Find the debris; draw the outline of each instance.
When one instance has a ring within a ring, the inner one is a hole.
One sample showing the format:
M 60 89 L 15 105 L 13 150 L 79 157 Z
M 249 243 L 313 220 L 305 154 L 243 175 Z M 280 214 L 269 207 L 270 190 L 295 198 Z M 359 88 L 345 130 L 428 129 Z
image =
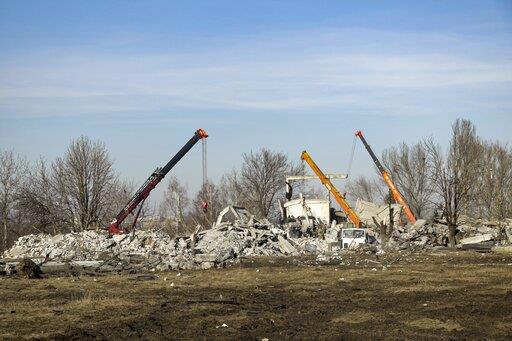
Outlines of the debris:
M 412 229 L 417 230 L 421 229 L 427 222 L 427 221 L 423 219 L 419 219 L 413 224 Z
M 155 280 L 159 278 L 157 275 L 151 274 L 141 274 L 131 277 L 129 277 L 128 280 L 137 281 L 146 281 Z
M 306 242 L 304 246 L 304 250 L 307 252 L 312 253 L 316 253 L 317 251 L 317 247 L 316 245 L 312 243 Z
M 463 250 L 471 250 L 479 252 L 491 252 L 494 242 L 492 241 L 485 241 L 485 242 L 469 244 L 464 244 L 459 247 Z
M 23 258 L 19 263 L 17 269 L 18 273 L 30 279 L 33 279 L 40 278 L 42 273 L 41 268 L 34 262 L 30 259 L 28 258 Z
M 505 233 L 507 237 L 509 243 L 512 243 L 512 226 L 510 226 L 505 228 Z
M 282 253 L 287 254 L 297 254 L 297 251 L 293 245 L 283 237 L 279 235 L 278 238 L 278 244 L 280 249 Z
M 462 245 L 471 244 L 475 244 L 484 242 L 489 241 L 494 239 L 494 234 L 490 233 L 486 233 L 477 236 L 465 238 L 459 241 L 459 244 Z
M 374 203 L 358 199 L 356 203 L 355 210 L 360 218 L 362 223 L 370 227 L 376 227 L 373 218 L 379 222 L 388 225 L 390 220 L 389 215 L 389 205 L 378 205 Z M 398 204 L 392 204 L 391 206 L 393 209 L 393 216 L 394 224 L 397 225 L 399 224 L 402 210 L 402 206 Z
M 55 235 L 41 234 L 28 235 L 20 237 L 11 248 L 5 252 L 0 260 L 0 274 L 9 275 L 17 273 L 18 263 L 24 258 L 30 259 L 36 264 L 41 262 L 40 273 L 45 274 L 63 273 L 99 275 L 108 272 L 123 272 L 134 273 L 172 270 L 221 268 L 237 262 L 246 257 L 257 256 L 295 256 L 311 254 L 316 255 L 315 264 L 341 260 L 341 252 L 364 252 L 379 255 L 385 254 L 387 250 L 430 251 L 445 250 L 448 239 L 448 226 L 438 221 L 430 222 L 419 218 L 414 225 L 402 226 L 396 225 L 389 238 L 382 240 L 379 229 L 366 228 L 365 232 L 367 237 L 364 244 L 360 245 L 354 250 L 342 250 L 341 237 L 343 229 L 348 230 L 344 224 L 320 225 L 315 223 L 306 227 L 289 222 L 282 225 L 275 225 L 265 220 L 257 221 L 247 210 L 231 205 L 224 211 L 233 213 L 234 221 L 228 221 L 221 218 L 213 228 L 201 231 L 198 227 L 192 235 L 173 238 L 163 231 L 145 230 L 138 230 L 130 234 L 109 236 L 106 231 L 94 230 Z M 507 252 L 510 246 L 506 246 L 512 234 L 511 220 L 505 220 L 506 225 L 466 221 L 458 227 L 456 238 L 459 248 L 483 251 Z M 502 240 L 498 241 L 498 226 L 504 226 Z
M 507 245 L 509 246 L 496 246 L 491 249 L 493 252 L 504 253 L 512 253 L 512 245 Z
M 10 250 L 6 251 L 3 256 L 9 259 L 17 259 L 25 257 L 48 262 L 42 272 L 72 272 L 85 269 L 90 272 L 119 271 L 135 272 L 142 271 L 156 271 L 200 268 L 205 269 L 225 266 L 227 262 L 237 262 L 241 257 L 252 256 L 266 256 L 297 255 L 302 251 L 286 237 L 286 231 L 266 221 L 259 222 L 252 218 L 231 222 L 223 222 L 214 228 L 194 233 L 192 237 L 180 237 L 175 239 L 160 231 L 136 231 L 132 234 L 110 236 L 104 231 L 84 231 L 53 236 L 45 234 L 28 235 L 19 238 Z M 4 263 L 0 271 L 4 273 L 8 272 L 8 263 Z M 79 265 L 78 262 L 87 262 Z
M 237 221 L 245 223 L 249 223 L 251 221 L 255 222 L 254 217 L 245 207 L 239 206 L 229 205 L 222 210 L 219 214 L 216 222 L 214 226 L 218 226 L 222 224 L 223 220 L 228 220 L 224 219 L 227 214 L 231 212 L 232 220 L 230 221 Z

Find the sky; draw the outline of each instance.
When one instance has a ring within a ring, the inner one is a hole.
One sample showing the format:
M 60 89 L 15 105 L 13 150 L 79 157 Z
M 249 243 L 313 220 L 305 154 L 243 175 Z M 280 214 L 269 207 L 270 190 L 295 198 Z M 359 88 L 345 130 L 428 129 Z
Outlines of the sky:
M 208 176 L 215 182 L 224 173 L 240 166 L 242 154 L 265 147 L 288 154 L 291 159 L 299 161 L 301 150 L 307 150 L 325 172 L 347 172 L 355 130 L 362 130 L 378 156 L 386 148 L 402 142 L 413 143 L 431 135 L 445 147 L 449 138 L 451 125 L 457 117 L 472 119 L 481 137 L 511 143 L 512 121 L 512 1 L 123 1 L 0 1 L 0 149 L 11 149 L 31 160 L 43 157 L 50 160 L 63 154 L 70 141 L 82 135 L 104 141 L 123 179 L 141 184 L 157 166 L 163 166 L 200 127 L 208 131 Z M 202 182 L 201 149 L 199 144 L 171 172 L 195 191 Z M 350 178 L 373 173 L 372 161 L 358 142 Z M 161 188 L 154 193 L 157 201 L 164 194 Z

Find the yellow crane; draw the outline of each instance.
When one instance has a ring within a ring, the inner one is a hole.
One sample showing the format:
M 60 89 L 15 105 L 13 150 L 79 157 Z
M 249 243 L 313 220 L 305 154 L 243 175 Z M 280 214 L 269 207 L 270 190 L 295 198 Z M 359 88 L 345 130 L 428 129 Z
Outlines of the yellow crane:
M 339 192 L 335 187 L 330 180 L 320 169 L 312 159 L 310 155 L 304 150 L 301 155 L 301 159 L 305 161 L 312 169 L 316 174 L 320 180 L 323 185 L 327 188 L 337 201 L 350 219 L 358 229 L 361 225 L 361 220 L 355 212 L 350 206 L 345 199 Z

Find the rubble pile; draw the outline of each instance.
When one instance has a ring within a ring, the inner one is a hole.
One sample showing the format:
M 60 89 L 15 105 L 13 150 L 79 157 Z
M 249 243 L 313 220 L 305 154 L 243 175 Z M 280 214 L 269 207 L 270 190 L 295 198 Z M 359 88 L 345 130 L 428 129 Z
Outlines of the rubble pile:
M 437 247 L 448 245 L 449 235 L 447 224 L 440 222 L 429 222 L 419 219 L 413 226 L 399 226 L 395 228 L 386 244 L 386 248 L 400 250 L 428 250 Z M 512 244 L 512 220 L 508 219 L 502 223 L 503 225 L 503 235 L 499 236 L 499 230 L 496 223 L 488 222 L 473 222 L 474 225 L 465 224 L 457 226 L 455 238 L 459 248 L 466 249 L 489 249 L 493 246 L 499 244 L 503 245 Z M 380 242 L 378 232 L 374 232 Z
M 29 258 L 44 263 L 53 262 L 95 265 L 97 270 L 122 271 L 184 269 L 220 267 L 224 266 L 229 262 L 234 262 L 242 257 L 253 256 L 270 256 L 297 255 L 304 251 L 297 242 L 288 239 L 286 231 L 268 223 L 234 221 L 234 223 L 222 223 L 211 229 L 195 233 L 187 237 L 171 238 L 167 233 L 156 231 L 138 231 L 129 234 L 109 236 L 106 231 L 87 231 L 53 236 L 44 234 L 29 235 L 19 238 L 12 248 L 4 253 L 3 259 L 11 259 Z M 313 246 L 304 248 L 312 251 Z
M 418 220 L 414 225 L 407 227 L 398 226 L 393 232 L 386 245 L 388 248 L 402 250 L 406 249 L 419 250 L 440 246 L 446 246 L 448 238 L 448 230 L 447 226 L 433 223 L 427 224 L 425 220 Z
M 6 251 L 0 261 L 0 273 L 12 273 L 21 259 L 31 259 L 42 267 L 43 272 L 50 269 L 67 270 L 78 268 L 96 273 L 101 272 L 124 271 L 133 272 L 153 270 L 203 269 L 222 267 L 246 257 L 257 256 L 294 256 L 315 254 L 317 261 L 336 259 L 341 256 L 341 232 L 343 225 L 333 223 L 332 226 L 318 225 L 314 234 L 309 227 L 290 223 L 280 226 L 274 225 L 267 221 L 259 222 L 250 217 L 236 219 L 231 222 L 222 222 L 220 218 L 212 229 L 196 232 L 188 236 L 173 238 L 164 232 L 155 230 L 141 230 L 128 234 L 109 236 L 106 231 L 87 231 L 55 235 L 39 234 L 20 237 L 10 250 Z M 448 226 L 440 222 L 429 222 L 420 219 L 412 226 L 396 226 L 387 241 L 383 241 L 377 228 L 366 228 L 366 244 L 358 246 L 362 251 L 383 252 L 383 250 L 397 250 L 426 251 L 448 245 Z M 458 226 L 456 237 L 457 243 L 462 249 L 490 250 L 491 246 L 512 244 L 512 219 L 500 223 L 502 234 L 493 224 L 480 222 L 478 226 L 466 224 Z

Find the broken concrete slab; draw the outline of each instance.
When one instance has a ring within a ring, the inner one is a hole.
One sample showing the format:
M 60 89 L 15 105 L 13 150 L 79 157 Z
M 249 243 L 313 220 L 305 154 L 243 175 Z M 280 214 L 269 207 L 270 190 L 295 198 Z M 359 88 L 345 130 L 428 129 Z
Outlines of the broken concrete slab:
M 512 243 L 512 226 L 507 226 L 509 227 L 505 227 L 505 234 L 507 238 L 509 243 Z
M 412 225 L 411 229 L 414 230 L 420 230 L 427 222 L 427 220 L 423 219 L 417 219 L 415 223 Z
M 374 203 L 358 199 L 355 206 L 355 210 L 360 218 L 361 222 L 370 227 L 375 227 L 374 218 L 380 223 L 388 225 L 390 220 L 389 213 L 389 205 L 378 205 Z M 393 209 L 393 220 L 396 226 L 399 226 L 400 218 L 402 210 L 402 206 L 398 204 L 392 204 L 391 206 Z
M 317 246 L 314 244 L 310 243 L 306 243 L 304 246 L 304 251 L 311 253 L 316 253 L 317 251 Z
M 217 260 L 217 256 L 216 254 L 212 254 L 208 253 L 206 254 L 197 254 L 195 255 L 194 260 L 196 263 L 209 262 L 214 262 Z
M 208 269 L 215 267 L 215 263 L 213 262 L 202 262 L 201 265 L 201 269 L 205 270 Z
M 493 240 L 495 238 L 493 233 L 488 233 L 480 235 L 479 235 L 472 237 L 465 238 L 460 240 L 459 244 L 462 245 L 471 244 L 475 244 Z
M 508 245 L 506 246 L 495 246 L 491 249 L 493 252 L 502 253 L 512 253 L 512 245 Z
M 479 252 L 490 252 L 493 246 L 493 242 L 491 241 L 486 241 L 482 242 L 469 244 L 465 244 L 461 245 L 461 249 L 464 250 L 471 250 Z
M 283 237 L 282 236 L 278 236 L 278 245 L 282 253 L 283 252 L 285 254 L 297 254 L 297 249 L 287 240 Z

